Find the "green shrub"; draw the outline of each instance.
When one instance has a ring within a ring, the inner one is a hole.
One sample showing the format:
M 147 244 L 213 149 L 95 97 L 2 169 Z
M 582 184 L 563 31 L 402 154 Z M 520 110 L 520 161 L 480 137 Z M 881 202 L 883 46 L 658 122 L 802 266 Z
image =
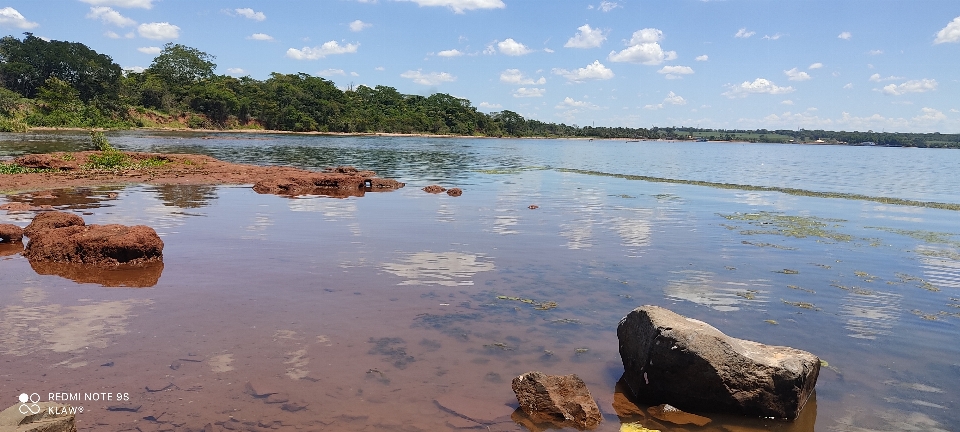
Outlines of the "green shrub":
M 51 171 L 48 169 L 27 168 L 20 165 L 13 163 L 4 163 L 0 162 L 0 174 L 20 174 L 31 173 L 46 172 Z

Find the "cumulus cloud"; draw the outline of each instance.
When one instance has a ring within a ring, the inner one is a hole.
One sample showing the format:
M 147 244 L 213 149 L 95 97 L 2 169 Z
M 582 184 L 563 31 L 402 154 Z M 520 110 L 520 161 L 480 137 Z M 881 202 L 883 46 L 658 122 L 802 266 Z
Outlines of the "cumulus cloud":
M 372 26 L 372 24 L 364 22 L 358 19 L 350 23 L 349 26 L 350 30 L 354 32 L 359 32 L 367 28 Z
M 578 28 L 578 32 L 568 40 L 564 47 L 569 48 L 593 48 L 600 47 L 603 41 L 607 39 L 604 31 L 600 29 L 594 29 L 589 26 L 589 24 L 585 24 Z
M 513 97 L 518 98 L 538 97 L 542 97 L 546 90 L 541 88 L 530 88 L 520 87 L 513 93 Z
M 800 71 L 796 67 L 792 69 L 783 71 L 787 75 L 789 80 L 794 81 L 805 81 L 813 78 L 806 72 Z
M 435 6 L 448 7 L 458 14 L 463 14 L 466 10 L 489 9 L 498 9 L 506 7 L 502 0 L 397 0 L 400 1 L 410 1 L 415 3 L 422 7 L 427 6 Z
M 694 70 L 690 67 L 686 66 L 665 66 L 659 70 L 658 69 L 658 73 L 665 74 L 667 79 L 675 79 L 682 78 L 682 75 L 694 74 Z
M 138 51 L 145 54 L 156 55 L 160 54 L 163 50 L 159 47 L 141 47 L 137 48 Z
M 848 83 L 842 87 L 844 88 L 842 89 L 852 89 L 854 87 L 852 83 Z
M 913 119 L 922 122 L 938 122 L 947 119 L 946 115 L 940 111 L 933 108 L 925 107 L 921 109 L 921 114 Z
M 553 69 L 554 74 L 560 75 L 573 82 L 582 82 L 588 80 L 607 80 L 613 78 L 615 75 L 612 70 L 606 67 L 597 60 L 591 64 L 588 64 L 587 66 L 570 71 L 563 69 Z
M 28 20 L 17 10 L 11 7 L 5 7 L 0 10 L 0 26 L 10 26 L 22 29 L 31 29 L 39 26 L 39 24 Z
M 920 80 L 911 80 L 898 85 L 896 84 L 891 84 L 884 86 L 881 90 L 882 93 L 897 96 L 912 93 L 922 93 L 936 90 L 938 86 L 938 82 L 934 79 L 922 79 Z
M 960 42 L 960 15 L 954 19 L 938 32 L 934 41 L 934 44 L 951 43 L 955 43 Z
M 708 61 L 709 59 L 708 55 L 700 55 L 695 58 L 696 61 Z
M 122 8 L 136 8 L 151 9 L 153 0 L 80 0 L 83 2 L 96 6 L 100 5 L 109 6 L 114 6 Z
M 247 38 L 247 39 L 263 41 L 271 41 L 275 39 L 271 36 L 267 34 L 263 33 L 255 33 L 248 37 Z
M 749 31 L 745 28 L 740 28 L 736 34 L 733 36 L 736 38 L 749 38 L 756 34 L 756 32 L 754 31 Z
M 483 101 L 485 102 L 481 102 L 478 106 L 478 108 L 485 109 L 502 109 L 502 104 L 490 103 Z
M 645 109 L 654 110 L 663 109 L 667 105 L 684 105 L 688 102 L 684 98 L 676 94 L 672 91 L 670 91 L 663 101 L 659 104 L 654 105 L 652 104 L 644 106 Z
M 238 8 L 234 10 L 237 14 L 246 18 L 258 21 L 263 21 L 267 18 L 264 13 L 255 11 L 251 8 Z
M 537 80 L 524 76 L 519 69 L 507 69 L 500 74 L 500 81 L 506 83 L 520 85 L 542 85 L 546 83 L 545 77 L 541 77 Z
M 446 72 L 436 72 L 424 73 L 419 69 L 415 71 L 411 70 L 405 72 L 400 75 L 403 78 L 411 79 L 415 83 L 423 85 L 428 85 L 432 86 L 441 84 L 445 82 L 451 82 L 456 80 L 456 77 Z
M 810 69 L 810 70 L 823 68 L 824 65 L 821 63 L 817 62 L 812 64 L 807 68 Z
M 838 36 L 839 39 L 848 40 L 852 38 L 852 34 L 849 32 L 843 31 L 845 32 L 840 33 Z
M 452 50 L 447 50 L 441 51 L 437 53 L 437 56 L 444 57 L 455 57 L 464 55 L 464 53 L 456 49 L 450 49 Z
M 869 77 L 869 81 L 875 82 L 890 81 L 894 81 L 904 79 L 903 77 L 891 76 L 885 77 L 887 78 L 882 78 L 880 74 L 876 73 Z
M 757 78 L 752 82 L 746 81 L 738 85 L 727 84 L 729 90 L 721 94 L 731 99 L 740 98 L 744 98 L 752 94 L 784 94 L 793 92 L 795 89 L 789 86 L 785 87 L 778 86 L 772 81 L 762 78 Z
M 127 33 L 123 35 L 118 34 L 115 32 L 111 31 L 107 31 L 104 33 L 104 37 L 105 36 L 112 39 L 117 39 L 124 38 L 131 39 L 135 37 L 135 34 L 132 32 Z
M 585 101 L 577 101 L 570 97 L 565 97 L 563 101 L 554 108 L 559 109 L 599 109 L 599 106 L 589 102 Z
M 322 70 L 318 72 L 318 76 L 324 77 L 341 76 L 347 75 L 343 69 L 339 69 L 327 68 L 329 69 Z
M 336 41 L 328 41 L 320 46 L 312 47 L 305 47 L 301 49 L 289 48 L 286 53 L 287 57 L 298 60 L 316 60 L 331 55 L 354 53 L 358 50 L 359 44 L 349 44 L 341 45 Z
M 884 51 L 882 50 L 872 50 L 868 52 L 868 54 L 873 55 L 880 55 L 884 54 Z
M 773 35 L 765 35 L 763 38 L 763 39 L 768 40 L 777 40 L 784 36 L 784 35 L 780 33 L 777 33 Z
M 240 68 L 228 68 L 227 70 L 228 74 L 236 76 L 242 76 L 247 74 L 247 73 L 244 69 Z
M 794 105 L 794 103 L 793 101 L 788 99 L 781 102 L 781 104 L 788 105 Z
M 123 16 L 118 12 L 109 7 L 101 6 L 97 7 L 91 7 L 89 12 L 85 17 L 92 19 L 99 19 L 106 24 L 114 25 L 120 27 L 124 27 L 136 25 L 136 21 L 127 17 Z
M 510 56 L 520 56 L 534 52 L 523 44 L 518 42 L 511 38 L 509 38 L 496 44 L 498 48 L 501 53 Z
M 663 38 L 663 31 L 653 28 L 646 28 L 634 32 L 629 42 L 627 42 L 628 47 L 620 52 L 611 51 L 608 57 L 611 61 L 636 63 L 648 65 L 658 65 L 664 62 L 676 59 L 677 55 L 675 51 L 664 51 L 659 43 Z
M 145 23 L 138 26 L 137 31 L 140 36 L 148 39 L 161 40 L 166 40 L 177 39 L 179 36 L 180 27 L 166 22 L 156 22 L 152 23 Z
M 608 12 L 616 8 L 621 7 L 618 3 L 609 1 L 601 1 L 600 5 L 599 5 L 598 9 L 604 12 Z

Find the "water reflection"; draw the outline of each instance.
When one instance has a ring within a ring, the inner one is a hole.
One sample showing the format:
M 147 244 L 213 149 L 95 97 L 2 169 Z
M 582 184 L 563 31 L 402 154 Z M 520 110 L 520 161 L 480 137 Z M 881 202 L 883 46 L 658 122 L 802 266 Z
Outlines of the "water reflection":
M 847 317 L 845 328 L 851 332 L 848 336 L 855 338 L 873 340 L 879 336 L 890 335 L 894 325 L 900 318 L 902 307 L 902 295 L 893 293 L 881 292 L 871 292 L 867 294 L 860 294 L 852 292 L 846 296 L 846 300 L 841 307 L 841 314 Z
M 92 283 L 107 287 L 118 287 L 139 288 L 152 287 L 157 284 L 162 273 L 164 266 L 162 261 L 158 261 L 135 265 L 123 265 L 107 267 L 101 267 L 70 263 L 62 263 L 38 261 L 30 261 L 30 265 L 38 275 L 53 275 L 62 277 L 78 283 Z
M 174 206 L 184 209 L 192 209 L 204 207 L 210 205 L 210 201 L 217 199 L 216 186 L 206 185 L 158 185 L 148 187 L 148 190 L 155 192 L 164 205 L 169 206 Z
M 8 243 L 6 242 L 0 242 L 0 257 L 8 256 L 12 256 L 21 253 L 24 249 L 24 244 L 21 242 Z
M 383 270 L 405 279 L 398 285 L 419 285 L 468 286 L 474 284 L 472 277 L 479 272 L 490 271 L 494 270 L 494 264 L 485 260 L 482 255 L 453 252 L 436 253 L 428 252 L 419 252 L 410 255 L 400 263 L 387 263 L 383 265 Z
M 960 255 L 955 248 L 938 248 L 922 245 L 917 247 L 917 251 L 921 256 L 921 261 L 925 280 L 937 288 L 960 288 Z
M 768 284 L 763 280 L 753 280 L 746 282 L 715 282 L 716 274 L 712 272 L 695 270 L 671 271 L 682 278 L 670 280 L 663 292 L 669 297 L 689 301 L 712 308 L 719 311 L 736 311 L 749 302 L 756 303 L 766 303 Z M 717 285 L 726 285 L 730 287 L 721 287 Z
M 33 209 L 62 209 L 66 208 L 81 210 L 113 206 L 107 202 L 118 199 L 117 189 L 113 187 L 96 187 L 92 188 L 82 187 L 68 189 L 59 189 L 9 195 L 5 196 L 10 203 L 22 203 L 28 205 Z M 13 209 L 26 207 L 16 206 L 18 207 L 9 206 Z

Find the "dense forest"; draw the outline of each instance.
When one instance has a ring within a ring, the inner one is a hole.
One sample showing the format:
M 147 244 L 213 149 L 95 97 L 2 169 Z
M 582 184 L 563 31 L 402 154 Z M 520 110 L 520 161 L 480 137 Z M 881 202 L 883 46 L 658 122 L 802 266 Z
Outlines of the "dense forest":
M 677 127 L 663 128 L 583 127 L 530 120 L 510 110 L 482 113 L 468 100 L 441 93 L 426 96 L 402 94 L 390 86 L 361 86 L 341 90 L 332 81 L 302 73 L 294 74 L 274 73 L 266 80 L 215 74 L 214 56 L 191 47 L 169 43 L 143 72 L 125 71 L 109 57 L 77 42 L 48 41 L 25 32 L 23 40 L 9 35 L 0 40 L 0 131 L 24 132 L 33 127 L 119 128 L 158 127 L 217 129 L 256 129 L 358 133 L 419 133 L 476 136 L 559 137 L 690 140 L 695 139 L 764 142 L 820 142 L 828 144 L 851 144 L 928 147 L 960 147 L 960 135 L 814 131 L 718 130 Z

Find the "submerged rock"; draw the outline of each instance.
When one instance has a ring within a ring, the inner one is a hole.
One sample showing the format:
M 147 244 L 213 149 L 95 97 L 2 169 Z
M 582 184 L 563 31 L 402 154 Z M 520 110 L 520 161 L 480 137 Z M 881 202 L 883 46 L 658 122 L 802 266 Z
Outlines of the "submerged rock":
M 17 242 L 21 242 L 23 237 L 23 229 L 17 225 L 9 224 L 0 224 L 0 242 L 13 243 Z
M 667 403 L 685 410 L 719 411 L 727 410 L 755 416 L 796 419 L 813 392 L 820 369 L 820 359 L 811 353 L 788 347 L 767 345 L 728 336 L 708 324 L 682 316 L 661 307 L 647 305 L 636 309 L 623 318 L 618 327 L 619 349 L 625 370 L 624 379 L 631 391 L 641 400 L 652 405 Z
M 462 189 L 458 188 L 451 188 L 446 191 L 447 195 L 449 196 L 456 197 L 461 196 L 463 192 Z
M 328 169 L 323 172 L 312 172 L 306 171 L 291 173 L 265 178 L 256 182 L 253 188 L 257 193 L 292 196 L 303 195 L 324 195 L 336 197 L 363 196 L 365 192 L 393 190 L 401 188 L 406 185 L 395 180 L 376 177 L 376 173 L 372 171 L 361 171 L 351 167 L 338 167 Z
M 16 404 L 0 412 L 0 431 L 23 432 L 76 432 L 75 419 L 75 414 L 71 414 L 69 406 L 52 402 L 28 403 Z
M 599 408 L 583 381 L 574 374 L 562 376 L 554 375 L 547 375 L 538 371 L 533 371 L 516 377 L 512 382 L 512 387 L 517 397 L 521 409 L 533 420 L 537 422 L 543 422 L 547 421 L 564 424 L 569 424 L 579 429 L 591 429 L 595 427 L 601 422 L 602 418 Z
M 56 211 L 38 213 L 32 221 L 24 230 L 24 235 L 32 239 L 44 232 L 52 229 L 73 226 L 84 226 L 85 222 L 80 216 L 71 213 Z
M 685 412 L 674 407 L 668 404 L 664 404 L 648 408 L 647 411 L 651 416 L 660 420 L 680 425 L 687 424 L 693 424 L 701 427 L 711 422 L 709 418 Z
M 40 261 L 96 265 L 139 264 L 162 259 L 163 242 L 152 228 L 145 226 L 128 226 L 112 224 L 110 225 L 78 225 L 55 228 L 40 232 L 34 231 L 23 255 L 31 261 Z
M 421 189 L 427 193 L 436 194 L 446 191 L 446 188 L 444 188 L 438 185 L 430 185 L 423 188 Z

